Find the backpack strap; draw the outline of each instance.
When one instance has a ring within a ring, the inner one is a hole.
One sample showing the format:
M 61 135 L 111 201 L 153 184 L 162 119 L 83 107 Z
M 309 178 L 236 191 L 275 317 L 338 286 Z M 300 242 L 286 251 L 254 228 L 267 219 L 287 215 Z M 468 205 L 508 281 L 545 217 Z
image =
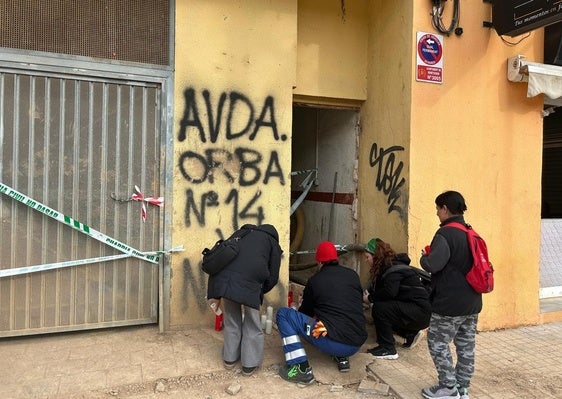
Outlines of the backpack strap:
M 404 264 L 394 264 L 385 271 L 381 276 L 381 278 L 385 278 L 388 274 L 399 271 L 404 270 L 408 270 L 412 268 L 411 266 Z
M 240 228 L 232 233 L 232 235 L 226 240 L 235 240 L 237 241 L 241 239 L 251 232 L 253 229 L 254 231 L 254 226 L 249 225 L 245 225 Z
M 254 226 L 256 227 L 251 228 L 256 231 L 259 231 L 268 235 L 274 239 L 276 241 L 278 241 L 276 237 L 274 235 L 267 231 L 262 229 L 258 226 Z
M 468 232 L 469 229 L 472 229 L 472 226 L 468 225 L 466 225 L 466 226 L 461 223 L 457 222 L 451 222 L 441 227 L 453 227 L 465 231 L 463 232 Z

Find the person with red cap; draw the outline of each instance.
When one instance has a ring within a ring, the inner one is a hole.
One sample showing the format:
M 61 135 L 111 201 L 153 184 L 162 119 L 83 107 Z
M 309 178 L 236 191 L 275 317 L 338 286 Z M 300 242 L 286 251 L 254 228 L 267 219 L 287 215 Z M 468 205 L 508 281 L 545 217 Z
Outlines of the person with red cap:
M 336 363 L 340 372 L 346 372 L 350 370 L 349 356 L 358 352 L 361 346 L 367 340 L 366 321 L 363 309 L 363 291 L 358 274 L 353 270 L 339 264 L 337 250 L 333 243 L 326 241 L 319 243 L 316 252 L 316 259 L 319 264 L 319 270 L 315 275 L 309 278 L 303 292 L 303 299 L 298 311 L 291 308 L 282 308 L 277 311 L 276 321 L 282 341 L 286 364 L 280 368 L 279 375 L 287 381 L 306 385 L 313 383 L 315 379 L 305 351 L 301 342 L 301 338 L 331 356 Z

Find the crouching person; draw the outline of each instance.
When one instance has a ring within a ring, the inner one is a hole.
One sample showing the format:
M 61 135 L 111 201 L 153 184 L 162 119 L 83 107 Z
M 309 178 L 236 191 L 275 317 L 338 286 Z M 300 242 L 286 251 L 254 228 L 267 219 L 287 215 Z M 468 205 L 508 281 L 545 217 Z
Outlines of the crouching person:
M 349 357 L 358 351 L 367 338 L 362 301 L 362 289 L 359 277 L 355 271 L 339 264 L 336 248 L 332 242 L 324 241 L 317 246 L 316 259 L 319 264 L 319 271 L 309 279 L 304 289 L 302 302 L 298 311 L 290 308 L 282 308 L 277 311 L 276 321 L 282 341 L 286 364 L 280 368 L 279 374 L 285 380 L 301 384 L 311 384 L 314 380 L 314 376 L 301 340 L 304 340 L 332 357 L 336 363 L 340 372 L 347 372 L 350 368 Z
M 367 351 L 379 359 L 398 359 L 398 354 L 395 347 L 394 332 L 407 339 L 403 347 L 412 348 L 417 344 L 423 335 L 423 330 L 428 327 L 431 315 L 431 309 L 428 292 L 423 286 L 419 277 L 414 268 L 409 266 L 411 260 L 406 253 L 396 254 L 389 244 L 378 238 L 372 238 L 365 247 L 365 258 L 370 267 L 370 285 L 364 296 L 365 303 L 372 303 L 372 315 L 375 327 L 378 346 Z

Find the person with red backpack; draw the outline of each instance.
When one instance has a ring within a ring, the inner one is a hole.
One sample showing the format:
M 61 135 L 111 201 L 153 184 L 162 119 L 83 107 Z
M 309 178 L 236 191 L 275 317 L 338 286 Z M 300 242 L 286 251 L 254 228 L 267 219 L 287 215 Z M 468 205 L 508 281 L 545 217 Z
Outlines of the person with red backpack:
M 467 226 L 463 215 L 467 208 L 464 197 L 457 191 L 446 191 L 436 197 L 435 201 L 440 227 L 435 234 L 429 247 L 422 251 L 420 262 L 421 267 L 431 274 L 431 287 L 430 300 L 432 313 L 427 334 L 428 349 L 438 373 L 438 385 L 422 389 L 422 394 L 425 398 L 458 399 L 469 399 L 468 390 L 475 367 L 475 339 L 478 317 L 482 309 L 482 294 L 473 289 L 466 279 L 466 274 L 472 269 L 473 259 L 466 232 L 458 228 L 447 227 L 447 225 L 455 222 Z M 453 341 L 458 361 L 454 364 L 450 346 Z

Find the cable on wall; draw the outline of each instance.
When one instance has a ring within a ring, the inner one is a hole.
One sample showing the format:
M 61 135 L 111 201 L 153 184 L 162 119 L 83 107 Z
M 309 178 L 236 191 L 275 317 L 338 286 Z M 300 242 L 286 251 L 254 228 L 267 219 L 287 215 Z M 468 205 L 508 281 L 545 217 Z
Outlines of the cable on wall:
M 445 6 L 444 4 L 446 0 L 432 0 L 432 23 L 433 27 L 443 34 L 450 35 L 453 31 L 458 36 L 462 35 L 463 29 L 459 27 L 460 17 L 460 0 L 453 0 L 453 14 L 449 26 L 445 27 L 443 20 L 443 13 Z

